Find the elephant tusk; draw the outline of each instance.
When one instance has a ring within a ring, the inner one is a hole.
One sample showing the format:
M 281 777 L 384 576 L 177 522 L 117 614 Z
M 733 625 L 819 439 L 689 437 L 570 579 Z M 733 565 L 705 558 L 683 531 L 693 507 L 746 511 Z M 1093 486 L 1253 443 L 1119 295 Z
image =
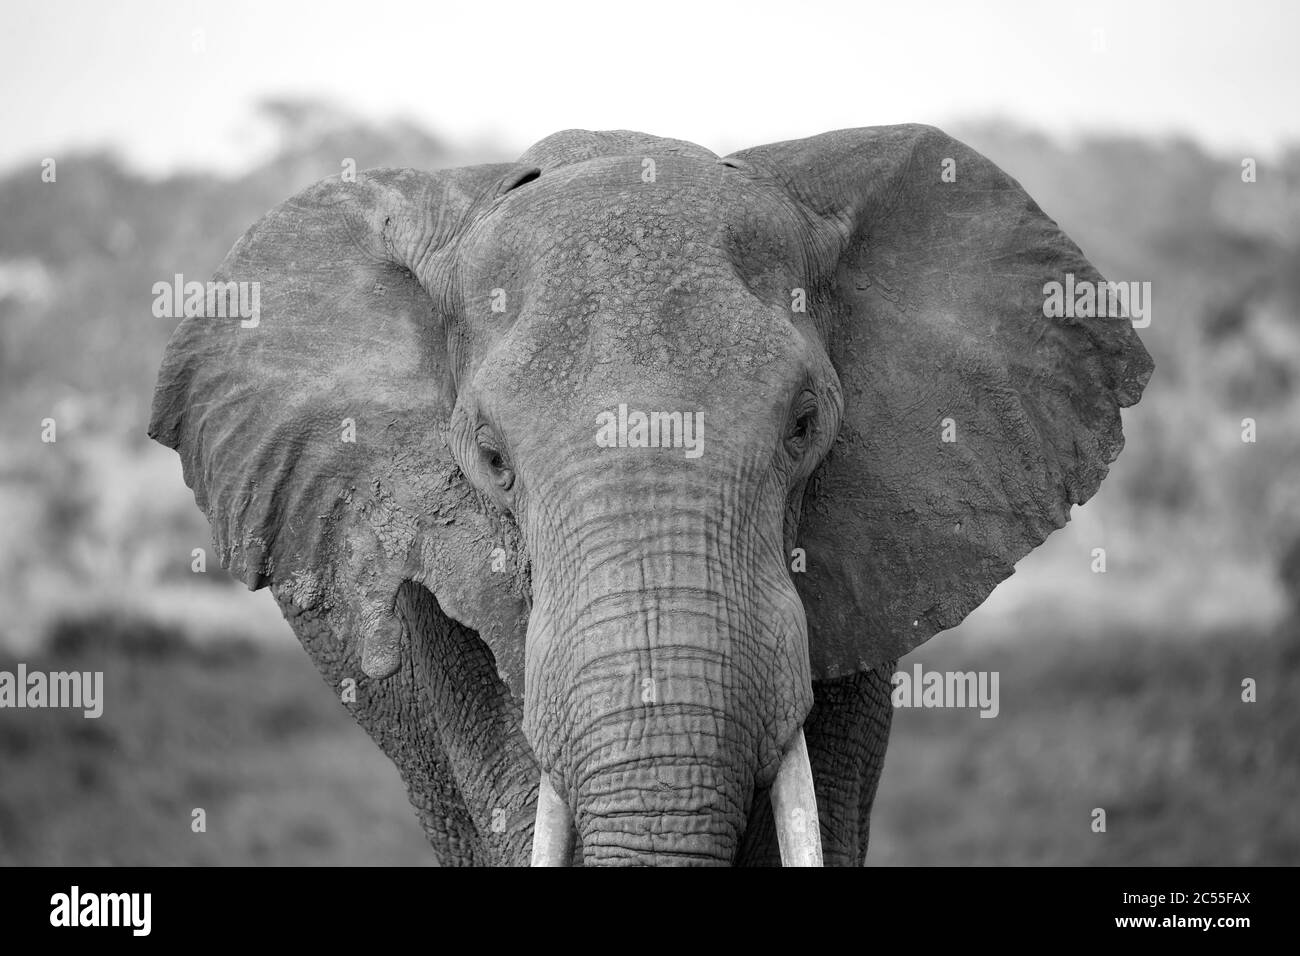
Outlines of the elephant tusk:
M 531 866 L 563 867 L 571 865 L 574 842 L 573 818 L 566 803 L 562 800 L 550 782 L 548 776 L 543 772 L 540 781 L 531 860 Z
M 819 820 L 810 762 L 804 733 L 801 727 L 797 732 L 789 749 L 784 756 L 771 790 L 771 801 L 776 827 L 782 865 L 793 867 L 821 867 L 823 863 Z

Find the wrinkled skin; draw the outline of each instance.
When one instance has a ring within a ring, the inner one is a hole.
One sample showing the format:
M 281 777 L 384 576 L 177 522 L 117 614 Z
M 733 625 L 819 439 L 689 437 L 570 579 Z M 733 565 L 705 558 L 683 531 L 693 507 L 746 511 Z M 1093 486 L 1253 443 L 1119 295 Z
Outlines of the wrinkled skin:
M 524 730 L 542 764 L 572 797 L 579 836 L 593 861 L 675 855 L 728 861 L 736 855 L 754 788 L 771 784 L 783 750 L 813 705 L 803 611 L 785 562 L 783 524 L 787 497 L 827 448 L 827 428 L 791 451 L 801 395 L 821 397 L 827 422 L 838 420 L 838 386 L 824 351 L 795 324 L 777 289 L 795 285 L 792 274 L 765 290 L 748 288 L 716 232 L 755 188 L 746 182 L 719 189 L 732 170 L 702 161 L 665 172 L 678 203 L 665 209 L 658 191 L 621 187 L 640 180 L 639 158 L 618 157 L 572 167 L 516 192 L 467 239 L 465 286 L 485 289 L 504 282 L 524 298 L 507 342 L 480 345 L 459 401 L 457 459 L 472 472 L 473 433 L 505 450 L 516 480 L 505 502 L 522 526 L 532 565 L 533 608 L 528 627 Z M 595 413 L 620 406 L 703 414 L 705 448 L 698 460 L 664 449 L 595 447 Z M 774 241 L 785 241 L 794 224 L 772 222 Z M 640 705 L 653 685 L 656 706 Z
M 322 183 L 267 216 L 232 252 L 219 276 L 263 282 L 263 318 L 255 330 L 188 319 L 168 347 L 150 434 L 178 449 L 226 564 L 252 587 L 267 585 L 330 685 L 359 680 L 355 716 L 397 765 L 441 863 L 527 864 L 543 772 L 572 816 L 575 863 L 780 865 L 769 788 L 801 727 L 807 740 L 825 863 L 861 865 L 890 723 L 889 676 L 899 655 L 964 616 L 1098 484 L 1121 444 L 1118 409 L 1139 396 L 1151 364 L 1128 324 L 1112 319 L 1053 324 L 1036 311 L 1045 277 L 1096 273 L 1014 183 L 984 159 L 930 128 L 894 126 L 759 148 L 722 161 L 695 145 L 630 133 L 561 133 L 533 147 L 518 164 L 428 175 L 377 170 L 354 184 Z M 597 441 L 598 416 L 621 407 L 702 417 L 700 455 L 675 447 L 608 447 Z M 955 152 L 969 191 L 940 191 L 938 160 Z M 939 421 L 959 418 L 963 448 L 940 446 Z M 336 435 L 344 418 L 362 435 L 351 448 Z

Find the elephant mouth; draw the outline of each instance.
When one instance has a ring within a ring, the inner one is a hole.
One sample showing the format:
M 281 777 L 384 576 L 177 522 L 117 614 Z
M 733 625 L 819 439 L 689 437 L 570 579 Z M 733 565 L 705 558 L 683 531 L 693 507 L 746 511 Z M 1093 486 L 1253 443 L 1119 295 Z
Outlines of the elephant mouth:
M 822 867 L 823 861 L 819 821 L 810 760 L 804 733 L 800 726 L 786 747 L 770 792 L 771 804 L 782 865 L 800 867 Z M 531 860 L 531 866 L 569 866 L 573 858 L 576 835 L 572 811 L 553 785 L 548 775 L 543 773 L 539 787 Z

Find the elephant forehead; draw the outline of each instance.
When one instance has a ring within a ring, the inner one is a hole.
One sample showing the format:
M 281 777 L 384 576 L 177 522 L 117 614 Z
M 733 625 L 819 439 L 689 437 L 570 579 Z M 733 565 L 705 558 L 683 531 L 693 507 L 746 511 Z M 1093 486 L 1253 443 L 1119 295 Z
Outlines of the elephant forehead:
M 478 257 L 530 264 L 535 271 L 565 275 L 580 273 L 595 280 L 658 280 L 683 272 L 682 266 L 693 264 L 703 271 L 734 255 L 737 241 L 747 246 L 760 233 L 774 252 L 789 253 L 790 221 L 780 193 L 722 164 L 695 156 L 671 153 L 662 155 L 602 157 L 547 172 L 507 194 L 477 227 L 469 245 Z
M 687 301 L 669 297 L 656 308 L 645 308 L 643 304 L 619 308 L 613 304 L 597 307 L 577 307 L 567 313 L 539 312 L 525 318 L 514 338 L 533 345 L 526 350 L 561 367 L 592 365 L 656 375 L 665 382 L 699 379 L 716 383 L 735 376 L 750 377 L 761 370 L 771 370 L 795 356 L 800 340 L 785 318 L 737 297 L 711 296 Z
M 722 167 L 692 158 L 645 157 L 646 167 L 635 157 L 606 157 L 548 173 L 510 194 L 492 218 L 497 227 L 493 238 L 514 252 L 553 266 L 595 256 L 599 265 L 615 267 L 634 260 L 651 263 L 666 262 L 709 247 L 719 248 L 720 207 L 726 201 L 721 186 Z
M 669 367 L 714 376 L 769 367 L 799 343 L 789 319 L 789 282 L 755 282 L 754 268 L 765 268 L 762 257 L 736 254 L 759 245 L 740 233 L 762 217 L 763 197 L 723 166 L 694 157 L 672 155 L 657 157 L 606 157 L 557 170 L 507 196 L 472 242 L 468 285 L 471 299 L 490 286 L 511 292 L 505 298 L 522 356 L 532 363 L 542 353 L 550 364 L 566 367 L 600 358 L 649 369 Z M 785 263 L 780 241 L 767 243 L 774 263 Z M 767 267 L 766 279 L 780 270 Z

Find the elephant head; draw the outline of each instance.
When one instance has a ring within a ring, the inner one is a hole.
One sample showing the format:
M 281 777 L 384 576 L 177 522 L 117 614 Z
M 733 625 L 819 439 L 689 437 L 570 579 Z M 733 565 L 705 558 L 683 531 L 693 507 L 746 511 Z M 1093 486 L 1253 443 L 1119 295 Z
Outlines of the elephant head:
M 251 588 L 267 586 L 330 684 L 356 683 L 349 708 L 400 769 L 427 834 L 444 863 L 773 863 L 860 862 L 889 720 L 888 675 L 896 658 L 962 619 L 1097 487 L 1122 446 L 1119 408 L 1136 402 L 1153 366 L 1128 321 L 1115 317 L 1047 317 L 1045 283 L 1101 281 L 1093 266 L 1011 178 L 970 148 L 927 126 L 852 129 L 719 157 L 693 144 L 629 132 L 564 131 L 531 147 L 517 163 L 438 171 L 378 170 L 316 184 L 268 213 L 232 249 L 215 279 L 260 284 L 257 322 L 195 316 L 180 323 L 163 359 L 149 434 L 177 450 L 225 565 Z

